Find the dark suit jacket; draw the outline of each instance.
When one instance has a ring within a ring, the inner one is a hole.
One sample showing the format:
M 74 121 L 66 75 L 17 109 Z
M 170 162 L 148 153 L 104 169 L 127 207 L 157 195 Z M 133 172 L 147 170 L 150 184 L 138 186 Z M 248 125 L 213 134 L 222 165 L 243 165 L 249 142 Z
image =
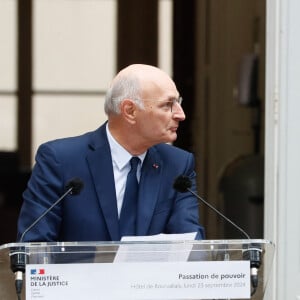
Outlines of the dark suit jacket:
M 77 137 L 72 137 L 48 142 L 40 146 L 36 156 L 36 162 L 26 190 L 23 195 L 24 200 L 21 210 L 18 223 L 18 237 L 22 234 L 27 227 L 59 198 L 65 191 L 65 184 L 74 177 L 80 177 L 84 183 L 84 187 L 79 195 L 68 195 L 60 204 L 55 207 L 37 224 L 24 236 L 24 241 L 114 241 L 120 240 L 120 235 L 111 155 L 104 124 L 96 131 L 87 133 Z M 189 175 L 193 181 L 193 190 L 195 186 L 194 158 L 192 154 L 167 144 L 159 144 L 149 149 L 142 167 L 139 191 L 137 226 L 137 235 L 150 235 L 162 233 L 172 233 L 197 232 L 200 239 L 204 237 L 203 228 L 199 225 L 198 206 L 197 199 L 189 193 L 177 193 L 172 187 L 175 178 L 179 175 Z

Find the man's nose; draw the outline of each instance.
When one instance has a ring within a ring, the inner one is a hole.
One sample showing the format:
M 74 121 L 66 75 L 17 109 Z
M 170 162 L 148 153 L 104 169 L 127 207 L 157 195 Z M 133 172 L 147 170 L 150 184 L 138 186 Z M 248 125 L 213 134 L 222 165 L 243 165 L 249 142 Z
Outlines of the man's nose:
M 173 118 L 179 121 L 184 121 L 186 117 L 184 111 L 182 107 L 179 103 L 176 102 L 173 106 L 172 110 L 173 116 Z

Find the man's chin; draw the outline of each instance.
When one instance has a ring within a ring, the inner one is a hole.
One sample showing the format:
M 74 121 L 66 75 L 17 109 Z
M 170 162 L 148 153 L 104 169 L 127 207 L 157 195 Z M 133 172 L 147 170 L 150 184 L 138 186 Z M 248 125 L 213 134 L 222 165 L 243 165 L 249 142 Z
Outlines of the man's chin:
M 167 143 L 172 143 L 176 141 L 177 137 L 177 133 L 175 132 L 173 132 L 171 136 L 170 136 L 166 142 Z

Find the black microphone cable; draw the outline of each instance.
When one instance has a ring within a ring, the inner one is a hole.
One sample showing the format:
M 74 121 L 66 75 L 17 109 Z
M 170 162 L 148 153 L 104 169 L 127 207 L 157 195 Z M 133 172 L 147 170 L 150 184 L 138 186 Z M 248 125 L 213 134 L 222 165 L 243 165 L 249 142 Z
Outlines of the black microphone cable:
M 251 240 L 250 236 L 240 227 L 227 217 L 218 210 L 204 199 L 201 197 L 191 189 L 192 185 L 192 180 L 187 176 L 181 175 L 176 178 L 174 182 L 173 187 L 176 191 L 183 193 L 185 192 L 189 192 L 211 209 L 218 215 L 220 216 L 228 222 L 238 230 L 249 240 Z M 251 247 L 243 251 L 243 258 L 250 261 L 250 269 L 251 285 L 252 289 L 251 292 L 251 296 L 255 294 L 258 286 L 258 270 L 261 264 L 261 255 L 262 249 L 257 245 L 251 245 Z
M 20 246 L 22 247 L 17 247 L 13 249 L 10 253 L 10 266 L 12 271 L 15 275 L 15 283 L 16 293 L 19 300 L 21 299 L 21 296 L 23 284 L 23 275 L 25 272 L 25 268 L 27 261 L 27 257 L 28 255 L 25 250 L 25 246 Z M 57 200 L 41 215 L 29 226 L 25 229 L 20 238 L 18 242 L 22 244 L 25 234 L 29 231 L 46 215 L 57 205 L 69 194 L 72 195 L 76 195 L 80 193 L 82 189 L 84 184 L 80 178 L 73 178 L 67 182 L 66 187 L 66 192 Z

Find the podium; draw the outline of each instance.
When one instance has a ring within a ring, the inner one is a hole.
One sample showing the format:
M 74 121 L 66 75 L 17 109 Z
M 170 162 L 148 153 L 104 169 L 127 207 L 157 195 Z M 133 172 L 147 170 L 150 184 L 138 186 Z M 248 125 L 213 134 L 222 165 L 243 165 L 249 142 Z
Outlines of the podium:
M 270 241 L 257 239 L 258 240 L 225 240 L 179 241 L 97 242 L 11 243 L 0 246 L 0 300 L 16 300 L 15 275 L 12 271 L 11 265 L 16 257 L 23 260 L 25 269 L 21 299 L 65 299 L 145 300 L 158 300 L 170 299 L 174 300 L 193 299 L 262 299 L 271 269 L 275 245 Z M 258 286 L 253 288 L 253 281 Z

